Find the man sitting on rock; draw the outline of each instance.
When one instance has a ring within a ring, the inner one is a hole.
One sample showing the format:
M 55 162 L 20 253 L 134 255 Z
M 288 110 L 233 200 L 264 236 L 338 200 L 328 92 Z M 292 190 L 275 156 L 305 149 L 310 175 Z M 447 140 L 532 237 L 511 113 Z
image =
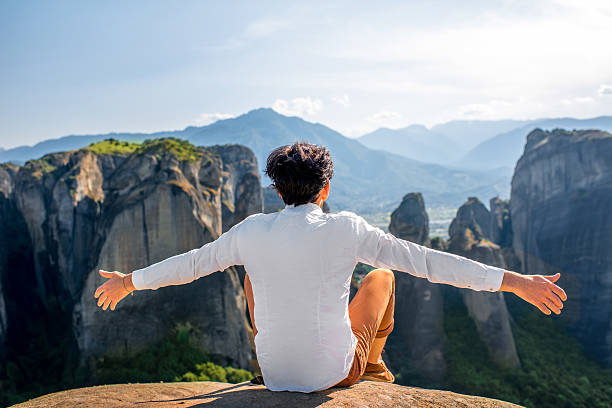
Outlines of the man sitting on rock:
M 350 212 L 324 214 L 320 207 L 328 197 L 333 170 L 332 156 L 325 147 L 301 142 L 275 149 L 268 158 L 266 172 L 286 206 L 277 213 L 251 215 L 211 243 L 127 274 L 99 271 L 108 280 L 95 291 L 99 306 L 114 310 L 118 302 L 133 291 L 187 283 L 234 265 L 244 265 L 247 273 L 244 285 L 255 336 L 256 354 L 266 386 L 269 390 L 311 392 L 337 386 L 349 386 L 361 379 L 391 382 L 395 379 L 383 362 L 381 353 L 394 324 L 394 275 L 391 269 L 440 283 L 476 290 L 512 292 L 536 306 L 545 314 L 559 313 L 566 298 L 564 291 L 554 283 L 560 276 L 523 275 L 480 263 L 460 256 L 428 248 L 396 237 L 370 225 L 362 217 Z M 358 261 L 379 268 L 369 272 L 349 305 L 350 277 Z

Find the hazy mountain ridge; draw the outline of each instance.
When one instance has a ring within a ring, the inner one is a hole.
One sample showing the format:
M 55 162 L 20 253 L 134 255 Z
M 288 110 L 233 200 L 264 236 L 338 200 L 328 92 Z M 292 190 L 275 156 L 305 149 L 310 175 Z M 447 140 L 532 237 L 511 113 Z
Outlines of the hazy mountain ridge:
M 603 116 L 595 118 L 583 119 L 566 118 L 548 119 L 541 119 L 533 121 L 523 126 L 504 133 L 499 134 L 481 143 L 468 152 L 465 156 L 454 164 L 466 168 L 493 168 L 505 166 L 510 166 L 514 167 L 521 156 L 526 142 L 526 138 L 529 133 L 537 128 L 545 130 L 552 130 L 556 128 L 582 130 L 597 129 L 607 131 L 612 131 L 612 116 Z
M 456 120 L 436 125 L 430 128 L 418 124 L 396 129 L 381 128 L 358 138 L 360 142 L 369 147 L 383 150 L 403 155 L 410 158 L 446 165 L 456 162 L 464 155 L 479 144 L 500 133 L 509 131 L 525 124 L 529 121 L 505 120 Z
M 406 157 L 433 163 L 442 163 L 451 161 L 456 156 L 456 152 L 459 147 L 455 142 L 443 134 L 431 131 L 422 125 L 413 125 L 400 129 L 380 128 L 372 132 L 358 138 L 358 141 L 368 147 L 373 149 L 390 151 L 388 146 L 394 146 L 393 152 Z
M 402 155 L 406 157 L 463 169 L 476 169 L 480 170 L 507 167 L 513 169 L 522 153 L 527 135 L 537 128 L 552 130 L 557 128 L 581 130 L 596 129 L 612 132 L 612 115 L 585 119 L 567 118 L 544 118 L 529 120 L 453 121 L 427 128 L 421 125 L 412 125 L 398 129 L 381 128 L 358 138 L 360 142 L 369 147 Z

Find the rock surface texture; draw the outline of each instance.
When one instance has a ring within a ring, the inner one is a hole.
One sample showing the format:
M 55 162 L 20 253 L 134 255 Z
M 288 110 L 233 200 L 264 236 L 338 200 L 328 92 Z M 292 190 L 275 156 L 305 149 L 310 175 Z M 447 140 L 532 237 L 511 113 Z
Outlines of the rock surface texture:
M 105 280 L 97 274 L 98 269 L 128 272 L 200 246 L 217 238 L 224 230 L 249 215 L 262 210 L 262 197 L 255 158 L 251 151 L 241 146 L 219 146 L 212 148 L 198 148 L 176 139 L 158 139 L 137 146 L 113 141 L 70 152 L 55 153 L 30 162 L 16 170 L 0 169 L 0 223 L 9 213 L 9 228 L 0 230 L 0 281 L 11 286 L 6 317 L 8 340 L 14 352 L 27 354 L 27 347 L 19 344 L 38 327 L 53 322 L 45 340 L 64 350 L 68 362 L 76 358 L 81 364 L 103 355 L 122 355 L 135 353 L 161 340 L 177 322 L 194 325 L 198 345 L 234 367 L 249 368 L 254 354 L 249 342 L 249 326 L 245 316 L 245 301 L 236 269 L 210 275 L 188 285 L 141 292 L 127 298 L 112 312 L 99 309 L 92 293 Z M 8 249 L 21 258 L 7 261 L 1 254 Z M 19 274 L 8 274 L 7 265 L 19 270 Z M 24 242 L 11 242 L 15 231 Z M 6 187 L 12 179 L 12 190 Z
M 549 274 L 561 272 L 560 284 L 565 288 L 568 298 L 561 319 L 567 323 L 575 335 L 597 359 L 612 368 L 612 135 L 601 131 L 587 130 L 569 132 L 562 130 L 544 131 L 537 129 L 528 135 L 523 155 L 518 161 L 512 181 L 511 206 L 513 246 L 523 265 L 527 274 Z
M 111 385 L 70 390 L 46 395 L 15 406 L 21 408 L 48 408 L 73 406 L 97 408 L 150 407 L 225 407 L 229 408 L 250 407 L 282 408 L 289 407 L 303 408 L 326 407 L 360 407 L 381 408 L 391 407 L 432 408 L 466 408 L 470 407 L 495 408 L 519 407 L 517 405 L 493 399 L 464 395 L 451 392 L 425 389 L 366 381 L 362 381 L 348 388 L 333 388 L 328 390 L 306 394 L 290 392 L 270 392 L 263 386 L 255 386 L 247 383 L 233 384 L 210 382 L 147 384 Z

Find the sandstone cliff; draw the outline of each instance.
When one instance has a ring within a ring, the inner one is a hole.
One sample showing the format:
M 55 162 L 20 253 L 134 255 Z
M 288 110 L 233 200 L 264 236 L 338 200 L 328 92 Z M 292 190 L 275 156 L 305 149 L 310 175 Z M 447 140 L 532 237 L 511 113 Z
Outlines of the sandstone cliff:
M 27 352 L 27 346 L 18 342 L 35 331 L 25 332 L 24 322 L 34 322 L 50 346 L 63 348 L 67 365 L 95 361 L 94 357 L 134 353 L 160 340 L 176 322 L 190 322 L 195 328 L 198 344 L 227 364 L 248 369 L 254 354 L 249 342 L 250 329 L 245 316 L 245 301 L 236 269 L 213 274 L 189 285 L 141 292 L 127 298 L 112 312 L 99 310 L 93 297 L 94 290 L 104 280 L 96 273 L 99 268 L 128 272 L 200 246 L 217 238 L 224 230 L 246 216 L 263 210 L 255 157 L 250 150 L 240 146 L 219 146 L 212 148 L 198 148 L 176 139 L 160 139 L 137 145 L 109 140 L 75 151 L 51 154 L 27 163 L 10 177 L 0 172 L 0 198 L 14 207 L 9 225 L 25 240 L 17 266 L 20 277 L 13 268 L 10 275 L 0 256 L 0 275 L 12 285 L 7 303 L 17 306 L 7 311 L 9 347 L 16 352 Z M 0 235 L 5 251 L 11 244 L 10 230 L 1 229 Z M 7 183 L 12 178 L 14 184 L 6 199 Z
M 568 298 L 561 319 L 569 325 L 575 336 L 601 361 L 612 367 L 612 249 L 612 218 L 610 214 L 612 207 L 612 135 L 601 131 L 587 130 L 570 132 L 562 130 L 544 131 L 537 129 L 528 135 L 523 155 L 518 161 L 513 178 L 510 205 L 512 221 L 513 246 L 524 266 L 526 274 L 549 274 L 561 272 L 560 284 L 565 288 Z
M 509 200 L 503 200 L 498 197 L 490 198 L 490 212 L 491 216 L 490 227 L 490 240 L 502 247 L 512 247 L 512 231 Z
M 208 149 L 221 157 L 223 165 L 222 171 L 223 183 L 221 195 L 223 230 L 224 232 L 251 214 L 262 212 L 263 204 L 263 194 L 258 173 L 257 162 L 249 148 L 241 145 L 216 145 Z
M 307 394 L 291 392 L 273 392 L 266 390 L 264 386 L 255 386 L 247 383 L 233 384 L 210 382 L 115 385 L 99 386 L 72 390 L 46 395 L 15 406 L 21 408 L 43 408 L 74 406 L 97 408 L 140 407 L 204 407 L 208 406 L 232 408 L 251 407 L 283 408 L 288 407 L 325 407 L 329 408 L 340 407 L 346 408 L 350 407 L 393 408 L 399 407 L 434 408 L 465 408 L 478 407 L 487 408 L 518 407 L 517 405 L 493 399 L 459 394 L 447 391 L 432 390 L 366 381 L 362 381 L 348 388 L 335 388 Z

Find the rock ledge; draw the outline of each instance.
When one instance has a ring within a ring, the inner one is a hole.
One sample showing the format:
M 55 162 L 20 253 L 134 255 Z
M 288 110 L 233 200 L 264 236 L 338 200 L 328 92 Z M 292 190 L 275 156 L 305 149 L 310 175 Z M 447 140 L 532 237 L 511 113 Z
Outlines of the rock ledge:
M 47 408 L 73 406 L 86 407 L 207 407 L 372 407 L 517 407 L 517 405 L 493 399 L 464 395 L 446 391 L 433 390 L 367 381 L 362 381 L 349 388 L 336 388 L 309 394 L 286 392 L 270 392 L 263 386 L 257 386 L 247 383 L 233 384 L 210 382 L 136 384 L 109 385 L 69 390 L 46 395 L 15 406 L 23 408 Z

